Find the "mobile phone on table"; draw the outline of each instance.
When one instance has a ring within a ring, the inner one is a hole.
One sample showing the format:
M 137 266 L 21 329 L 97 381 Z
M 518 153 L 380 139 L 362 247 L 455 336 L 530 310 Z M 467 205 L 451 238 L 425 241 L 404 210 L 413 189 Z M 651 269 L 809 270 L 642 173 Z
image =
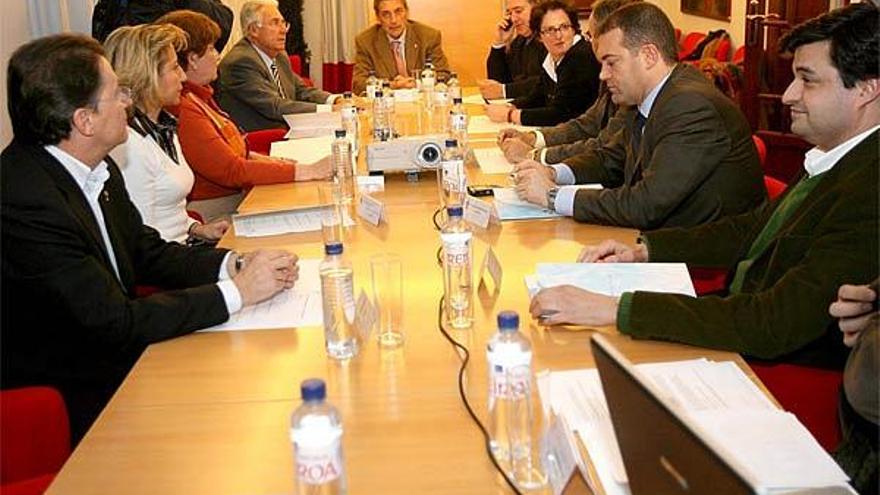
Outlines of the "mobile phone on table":
M 477 197 L 493 196 L 493 188 L 497 188 L 501 186 L 490 184 L 485 185 L 471 185 L 467 186 L 467 190 L 469 195 Z

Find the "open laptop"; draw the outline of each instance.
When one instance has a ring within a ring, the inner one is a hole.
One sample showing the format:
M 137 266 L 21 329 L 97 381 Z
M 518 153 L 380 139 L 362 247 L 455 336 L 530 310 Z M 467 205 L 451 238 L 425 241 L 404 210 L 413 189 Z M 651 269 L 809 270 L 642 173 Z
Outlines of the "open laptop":
M 634 495 L 695 494 L 734 495 L 755 493 L 745 478 L 715 452 L 689 427 L 685 421 L 656 396 L 631 363 L 602 335 L 593 335 L 591 345 L 629 482 L 630 491 Z

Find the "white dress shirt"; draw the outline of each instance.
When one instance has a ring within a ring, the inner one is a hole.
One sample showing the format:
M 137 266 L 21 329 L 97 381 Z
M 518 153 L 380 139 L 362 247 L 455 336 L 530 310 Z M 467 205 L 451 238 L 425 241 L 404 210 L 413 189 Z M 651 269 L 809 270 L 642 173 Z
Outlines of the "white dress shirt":
M 853 148 L 870 135 L 880 129 L 880 125 L 877 125 L 855 136 L 826 152 L 814 147 L 805 154 L 804 164 L 804 168 L 809 178 L 826 172 L 833 168 L 839 160 Z
M 93 169 L 71 155 L 56 146 L 50 145 L 44 148 L 58 160 L 74 180 L 83 193 L 95 218 L 117 279 L 122 284 L 115 252 L 108 233 L 103 213 L 98 202 L 106 181 L 110 176 L 106 162 L 102 161 Z M 228 265 L 229 257 L 233 254 L 231 250 L 224 258 L 219 271 L 217 285 L 223 296 L 229 315 L 241 310 L 243 300 L 228 271 Z

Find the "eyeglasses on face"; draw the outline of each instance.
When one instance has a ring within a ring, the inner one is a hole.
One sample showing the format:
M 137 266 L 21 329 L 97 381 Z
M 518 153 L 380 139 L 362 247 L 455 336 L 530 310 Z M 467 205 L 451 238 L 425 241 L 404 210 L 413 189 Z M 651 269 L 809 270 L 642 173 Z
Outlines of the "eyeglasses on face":
M 553 36 L 557 36 L 561 34 L 567 34 L 572 28 L 572 24 L 564 23 L 557 26 L 548 27 L 541 29 L 540 34 L 548 37 Z

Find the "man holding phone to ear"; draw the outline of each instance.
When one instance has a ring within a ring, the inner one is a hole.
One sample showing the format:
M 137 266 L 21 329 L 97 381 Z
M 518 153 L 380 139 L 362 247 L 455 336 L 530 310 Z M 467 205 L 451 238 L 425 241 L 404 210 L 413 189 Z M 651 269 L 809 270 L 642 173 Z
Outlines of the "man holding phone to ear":
M 537 0 L 508 0 L 505 17 L 497 24 L 490 53 L 487 62 L 487 73 L 489 79 L 478 81 L 482 96 L 487 99 L 506 98 L 515 98 L 526 94 L 540 82 L 543 61 L 546 56 L 546 48 L 534 37 L 529 25 L 531 10 Z

